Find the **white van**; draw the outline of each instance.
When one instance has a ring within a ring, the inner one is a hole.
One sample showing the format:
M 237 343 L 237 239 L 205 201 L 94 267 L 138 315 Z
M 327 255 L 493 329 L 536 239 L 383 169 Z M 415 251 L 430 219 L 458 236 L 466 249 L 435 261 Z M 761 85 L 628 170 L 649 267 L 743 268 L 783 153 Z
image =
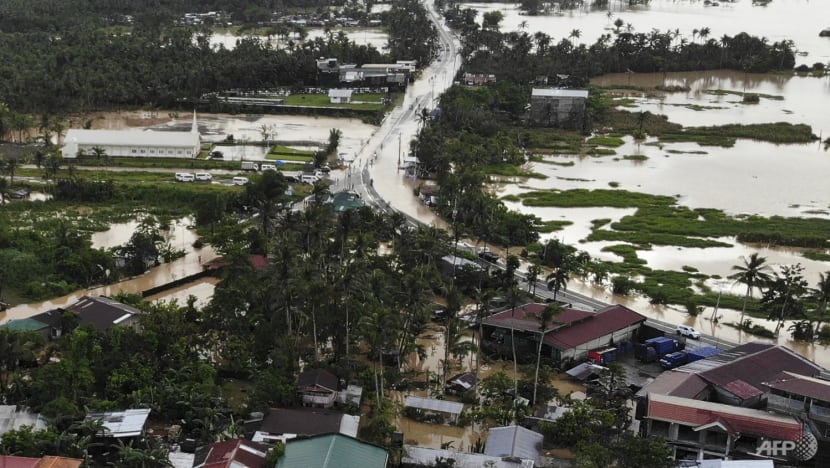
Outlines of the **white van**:
M 196 173 L 195 176 L 195 180 L 198 181 L 211 181 L 213 176 L 209 173 Z
M 247 184 L 250 180 L 246 177 L 238 176 L 234 177 L 233 177 L 232 181 L 233 185 L 243 186 Z
M 263 171 L 276 171 L 277 169 L 275 165 L 273 164 L 261 164 L 260 166 L 260 170 Z
M 175 179 L 176 181 L 185 182 L 191 182 L 195 180 L 195 178 L 194 174 L 190 173 L 176 173 L 175 175 Z
M 300 180 L 302 183 L 309 184 L 313 185 L 314 184 L 320 180 L 320 177 L 316 175 L 302 175 Z

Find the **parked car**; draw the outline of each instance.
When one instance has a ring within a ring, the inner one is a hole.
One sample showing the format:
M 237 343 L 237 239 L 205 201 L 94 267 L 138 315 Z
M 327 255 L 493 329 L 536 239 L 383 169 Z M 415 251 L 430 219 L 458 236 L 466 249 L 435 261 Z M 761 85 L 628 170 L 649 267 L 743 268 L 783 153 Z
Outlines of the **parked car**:
M 223 152 L 217 150 L 210 153 L 210 158 L 215 159 L 223 159 L 224 157 Z
M 211 181 L 213 176 L 209 173 L 196 173 L 195 176 L 195 180 L 198 181 Z
M 175 180 L 181 182 L 191 182 L 195 180 L 195 178 L 194 174 L 190 173 L 176 173 L 175 176 Z
M 238 176 L 237 177 L 233 177 L 232 182 L 233 185 L 243 186 L 247 184 L 250 180 L 246 177 Z
M 28 188 L 24 187 L 17 190 L 13 191 L 8 194 L 9 198 L 16 199 L 20 199 L 27 198 L 29 197 L 31 192 Z
M 492 252 L 485 250 L 483 250 L 478 253 L 479 258 L 488 262 L 493 263 L 498 263 L 499 258 L 500 257 Z
M 684 325 L 678 325 L 675 332 L 679 335 L 685 336 L 689 338 L 696 339 L 700 339 L 700 333 L 692 327 Z
M 275 165 L 273 164 L 261 164 L 260 166 L 260 170 L 263 171 L 277 171 L 277 169 Z

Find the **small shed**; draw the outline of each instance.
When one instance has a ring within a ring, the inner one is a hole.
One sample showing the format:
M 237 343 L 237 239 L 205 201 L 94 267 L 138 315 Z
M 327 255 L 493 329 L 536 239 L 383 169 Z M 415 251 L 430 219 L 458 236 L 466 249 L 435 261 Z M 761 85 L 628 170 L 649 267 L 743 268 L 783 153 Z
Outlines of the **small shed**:
M 490 428 L 484 452 L 487 455 L 501 457 L 514 457 L 526 460 L 530 460 L 537 464 L 541 464 L 541 450 L 544 437 L 543 435 L 520 426 L 512 425 L 513 426 L 496 427 Z
M 457 423 L 459 417 L 463 410 L 463 404 L 458 402 L 413 396 L 407 396 L 405 402 L 404 407 L 413 409 L 419 412 L 430 414 L 435 414 L 448 415 L 453 423 Z
M 353 91 L 352 89 L 329 89 L 328 94 L 329 99 L 332 104 L 342 104 L 351 103 Z

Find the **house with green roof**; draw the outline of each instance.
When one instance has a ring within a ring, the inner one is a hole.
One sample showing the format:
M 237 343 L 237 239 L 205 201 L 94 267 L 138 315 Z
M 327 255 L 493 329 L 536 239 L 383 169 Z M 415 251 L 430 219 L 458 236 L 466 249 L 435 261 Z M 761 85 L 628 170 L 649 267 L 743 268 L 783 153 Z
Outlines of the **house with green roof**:
M 328 468 L 349 467 L 372 468 L 386 468 L 388 459 L 388 452 L 381 447 L 360 441 L 354 438 L 339 434 L 326 434 L 303 439 L 292 439 L 287 442 L 284 455 L 277 460 L 276 468 Z
M 45 338 L 49 338 L 50 329 L 50 325 L 34 319 L 32 318 L 24 318 L 22 319 L 14 319 L 10 320 L 4 324 L 0 325 L 0 329 L 4 329 L 12 331 L 23 332 L 36 332 L 42 334 Z

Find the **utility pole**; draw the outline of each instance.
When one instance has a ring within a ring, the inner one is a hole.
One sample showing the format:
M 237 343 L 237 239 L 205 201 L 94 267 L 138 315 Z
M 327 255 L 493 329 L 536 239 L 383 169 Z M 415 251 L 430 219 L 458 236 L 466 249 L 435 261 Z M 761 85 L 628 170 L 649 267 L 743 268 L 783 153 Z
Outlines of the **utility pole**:
M 399 139 L 398 158 L 398 170 L 402 169 L 401 168 L 401 161 L 402 141 L 402 136 L 400 131 L 399 133 Z

